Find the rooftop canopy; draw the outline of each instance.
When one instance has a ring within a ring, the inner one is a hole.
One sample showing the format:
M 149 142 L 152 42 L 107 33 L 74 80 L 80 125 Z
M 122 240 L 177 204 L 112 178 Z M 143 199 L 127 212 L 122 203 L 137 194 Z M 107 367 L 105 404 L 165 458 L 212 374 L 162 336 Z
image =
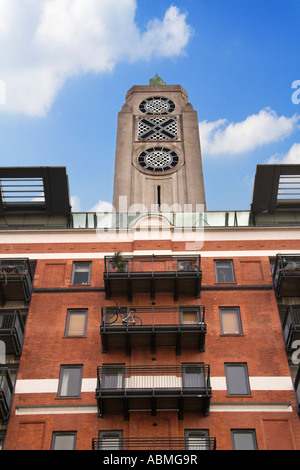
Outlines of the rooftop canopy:
M 42 213 L 48 215 L 68 215 L 71 210 L 69 196 L 69 192 L 68 179 L 65 167 L 0 167 L 0 215 L 4 215 L 14 213 Z

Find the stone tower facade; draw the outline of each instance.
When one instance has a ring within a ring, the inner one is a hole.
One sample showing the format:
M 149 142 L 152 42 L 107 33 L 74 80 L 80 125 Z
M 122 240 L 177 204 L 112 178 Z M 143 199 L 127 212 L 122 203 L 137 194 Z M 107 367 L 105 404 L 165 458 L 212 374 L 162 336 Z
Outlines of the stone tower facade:
M 127 92 L 126 101 L 118 116 L 113 203 L 115 210 L 125 212 L 129 209 L 136 211 L 147 212 L 165 211 L 177 212 L 201 210 L 205 209 L 205 196 L 198 121 L 197 113 L 189 102 L 187 92 L 179 85 L 167 85 L 157 76 L 150 81 L 148 86 L 134 86 Z

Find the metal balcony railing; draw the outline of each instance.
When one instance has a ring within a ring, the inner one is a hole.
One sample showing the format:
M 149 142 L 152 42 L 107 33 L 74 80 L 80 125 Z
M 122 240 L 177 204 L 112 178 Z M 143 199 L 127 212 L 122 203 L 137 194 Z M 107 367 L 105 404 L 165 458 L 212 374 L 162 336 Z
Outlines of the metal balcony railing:
M 144 257 L 137 256 L 116 258 L 117 257 L 104 257 L 104 279 L 106 298 L 110 298 L 113 295 L 118 295 L 127 294 L 128 300 L 131 301 L 132 293 L 150 293 L 152 299 L 154 299 L 156 293 L 173 293 L 176 301 L 181 293 L 194 295 L 200 297 L 202 273 L 201 268 L 201 256 L 157 256 L 153 255 Z
M 293 342 L 300 339 L 300 305 L 290 305 L 287 309 L 282 325 L 284 339 L 287 352 L 290 354 L 293 348 Z
M 275 291 L 277 298 L 288 296 L 300 296 L 300 254 L 288 255 L 283 255 L 277 254 L 273 272 L 273 279 Z
M 94 438 L 92 441 L 92 450 L 167 450 L 216 450 L 216 437 L 198 437 L 200 438 L 193 437 L 189 438 L 185 437 L 180 437 L 176 438 L 172 437 L 147 437 L 125 438 L 122 437 L 118 438 Z
M 10 259 L 0 259 L 0 293 L 2 301 L 13 300 L 29 301 L 31 296 L 33 280 L 30 264 L 28 259 Z
M 0 418 L 5 421 L 7 420 L 9 416 L 12 399 L 13 389 L 13 384 L 9 372 L 8 368 L 0 365 Z
M 152 353 L 155 353 L 156 345 L 166 345 L 175 346 L 177 355 L 181 353 L 181 348 L 196 348 L 201 351 L 205 351 L 205 337 L 207 328 L 205 318 L 205 305 L 190 306 L 159 306 L 161 307 L 153 306 L 146 307 L 140 306 L 120 307 L 122 306 L 110 307 L 103 307 L 101 310 L 101 320 L 100 331 L 102 342 L 102 351 L 107 352 L 108 348 L 115 347 L 125 347 L 129 355 L 132 347 L 133 346 L 150 344 Z
M 127 392 L 131 390 L 144 389 L 150 389 L 154 391 L 157 389 L 164 389 L 168 390 L 177 389 L 181 392 L 198 389 L 198 391 L 210 389 L 210 370 L 209 365 L 201 364 L 193 365 L 170 365 L 148 366 L 119 366 L 109 365 L 99 366 L 97 376 L 98 378 L 97 387 L 99 391 L 112 390 L 123 390 Z
M 296 376 L 294 382 L 294 387 L 296 398 L 298 409 L 298 413 L 300 417 L 300 366 L 298 366 L 298 368 Z
M 152 306 L 146 307 L 142 306 L 110 307 L 103 307 L 101 310 L 101 324 L 104 328 L 107 327 L 113 326 L 117 327 L 122 325 L 128 328 L 135 326 L 145 326 L 194 325 L 205 325 L 205 307 L 201 305 L 199 306 L 180 307 L 174 306 Z
M 105 257 L 105 273 L 114 272 L 143 273 L 150 273 L 153 275 L 156 273 L 166 272 L 172 275 L 172 273 L 197 272 L 201 271 L 201 256 L 195 256 L 177 257 L 169 256 L 157 256 L 154 255 L 142 257 L 136 256 L 130 258 L 123 257 L 120 262 L 115 262 L 113 257 Z
M 6 354 L 14 354 L 18 357 L 21 353 L 24 336 L 24 329 L 25 329 L 21 314 L 19 310 L 2 309 L 4 310 L 0 310 L 0 339 L 4 341 L 6 345 Z
M 184 411 L 202 411 L 207 415 L 209 411 L 209 406 L 211 394 L 210 373 L 210 367 L 206 364 L 184 364 L 179 365 L 140 366 L 106 365 L 97 367 L 97 379 L 96 398 L 98 402 L 98 415 L 103 416 L 106 405 L 112 405 L 111 410 L 116 411 L 124 410 L 125 418 L 128 419 L 130 409 L 151 409 L 154 415 L 157 409 L 177 409 L 181 419 Z

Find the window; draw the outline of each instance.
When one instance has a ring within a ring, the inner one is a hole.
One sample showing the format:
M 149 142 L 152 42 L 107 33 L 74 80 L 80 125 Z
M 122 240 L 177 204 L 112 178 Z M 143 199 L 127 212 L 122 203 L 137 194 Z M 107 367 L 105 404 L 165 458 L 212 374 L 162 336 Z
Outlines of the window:
M 67 316 L 65 332 L 65 336 L 82 336 L 86 335 L 87 317 L 87 309 L 71 309 L 67 311 Z
M 86 285 L 90 283 L 91 262 L 74 262 L 73 265 L 72 277 L 71 284 L 76 285 Z
M 122 442 L 123 432 L 121 431 L 99 431 L 99 439 L 98 450 L 118 450 L 122 449 Z
M 190 306 L 192 307 L 180 308 L 180 313 L 181 323 L 184 324 L 195 324 L 200 323 L 201 319 L 201 313 L 199 308 Z
M 73 432 L 54 432 L 52 436 L 51 450 L 75 450 L 76 442 L 76 433 L 75 431 Z
M 233 261 L 231 260 L 215 260 L 214 265 L 215 263 L 215 270 L 216 282 L 219 283 L 230 283 L 235 282 L 235 279 L 233 265 Z
M 209 439 L 207 439 L 209 435 L 209 431 L 208 430 L 204 430 L 198 429 L 200 430 L 185 430 L 185 449 L 188 450 L 209 450 L 210 445 L 209 444 Z
M 240 311 L 238 307 L 220 307 L 219 310 L 220 319 L 221 333 L 224 334 L 242 334 L 242 328 L 241 324 Z
M 239 429 L 237 430 L 231 430 L 232 442 L 233 450 L 257 450 L 257 446 L 256 435 L 255 430 Z
M 235 363 L 225 364 L 225 368 L 227 387 L 227 391 L 229 395 L 250 395 L 250 388 L 248 375 L 247 364 Z
M 203 364 L 183 364 L 182 367 L 182 373 L 183 387 L 186 388 L 192 388 L 197 389 L 206 387 L 205 386 L 205 369 Z
M 59 397 L 79 397 L 81 392 L 82 371 L 83 367 L 82 365 L 62 365 L 61 367 L 59 383 L 58 394 Z
M 102 375 L 101 380 L 103 389 L 120 389 L 124 388 L 125 371 L 125 367 L 122 365 L 117 364 L 112 366 L 110 365 L 103 365 L 102 370 Z

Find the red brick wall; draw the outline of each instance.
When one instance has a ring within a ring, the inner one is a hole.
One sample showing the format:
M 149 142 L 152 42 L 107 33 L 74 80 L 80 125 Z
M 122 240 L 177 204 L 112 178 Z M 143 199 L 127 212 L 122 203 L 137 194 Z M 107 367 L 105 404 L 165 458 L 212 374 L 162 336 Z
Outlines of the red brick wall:
M 58 379 L 61 364 L 83 364 L 83 378 L 96 377 L 97 366 L 103 363 L 150 364 L 179 364 L 189 362 L 202 362 L 210 364 L 211 377 L 224 377 L 224 362 L 246 362 L 250 376 L 289 376 L 289 369 L 283 340 L 276 299 L 272 288 L 272 277 L 268 258 L 264 256 L 233 258 L 236 281 L 232 286 L 233 290 L 225 290 L 215 282 L 213 258 L 202 257 L 203 287 L 201 298 L 181 297 L 174 305 L 205 305 L 207 328 L 205 353 L 190 349 L 183 349 L 180 356 L 175 354 L 175 347 L 159 347 L 155 355 L 146 347 L 135 348 L 129 357 L 120 348 L 102 355 L 100 333 L 100 318 L 101 306 L 115 305 L 116 300 L 121 305 L 128 305 L 127 298 L 122 298 L 105 300 L 104 291 L 89 291 L 89 287 L 103 288 L 104 259 L 92 259 L 91 284 L 82 292 L 76 292 L 76 286 L 70 286 L 73 259 L 37 260 L 34 288 L 71 288 L 66 292 L 33 292 L 29 310 L 25 339 L 17 379 Z M 255 429 L 259 449 L 285 448 L 300 449 L 299 421 L 293 391 L 252 391 L 250 397 L 229 397 L 226 391 L 213 390 L 212 404 L 219 402 L 233 403 L 242 402 L 258 403 L 271 402 L 277 403 L 292 402 L 293 413 L 223 412 L 212 412 L 208 417 L 186 412 L 183 421 L 178 420 L 176 411 L 159 411 L 156 417 L 147 412 L 132 412 L 129 422 L 123 420 L 123 415 L 107 415 L 99 419 L 96 414 L 15 415 L 13 410 L 19 406 L 75 404 L 96 404 L 95 393 L 82 393 L 80 398 L 58 398 L 56 393 L 28 394 L 15 394 L 14 402 L 5 443 L 5 449 L 50 449 L 53 431 L 77 431 L 77 449 L 90 449 L 92 437 L 97 437 L 99 430 L 123 430 L 124 436 L 158 436 L 166 434 L 173 437 L 183 436 L 185 429 L 209 429 L 210 436 L 217 437 L 217 449 L 232 449 L 230 429 L 240 428 Z M 119 250 L 123 251 L 151 249 L 151 253 L 157 249 L 183 250 L 184 243 L 165 241 L 150 242 L 137 241 L 133 243 L 122 243 L 116 247 L 109 244 L 84 244 L 18 245 L 4 246 L 13 253 L 64 253 L 77 252 L 87 253 Z M 299 250 L 300 243 L 295 241 L 252 241 L 224 242 L 205 242 L 204 250 L 243 250 L 286 249 Z M 87 337 L 69 338 L 64 337 L 67 308 L 88 308 Z M 219 309 L 222 305 L 240 307 L 243 334 L 238 336 L 225 336 L 220 333 Z M 174 304 L 172 294 L 159 294 L 155 299 L 156 306 Z M 133 295 L 132 305 L 152 305 L 149 295 Z M 252 286 L 251 290 L 239 289 L 243 286 Z

